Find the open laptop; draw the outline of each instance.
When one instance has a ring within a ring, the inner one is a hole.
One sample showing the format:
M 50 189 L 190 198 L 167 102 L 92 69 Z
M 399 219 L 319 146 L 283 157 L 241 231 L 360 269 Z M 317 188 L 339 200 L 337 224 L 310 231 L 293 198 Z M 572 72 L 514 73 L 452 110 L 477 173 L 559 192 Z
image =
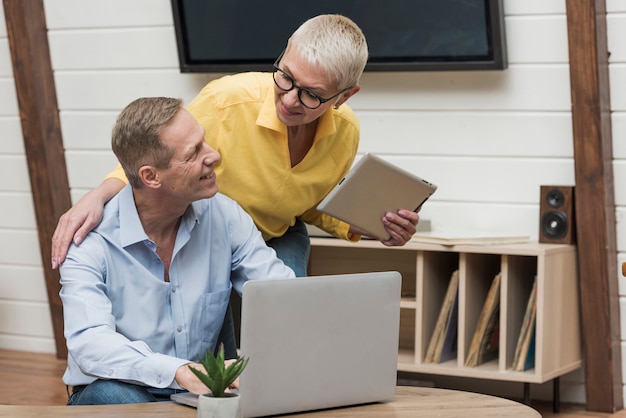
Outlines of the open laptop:
M 424 203 L 436 190 L 437 186 L 396 166 L 389 162 L 373 154 L 367 153 L 355 164 L 344 178 L 317 206 L 317 210 L 323 212 L 359 228 L 376 238 L 386 240 L 389 236 L 381 221 L 386 212 L 394 212 L 400 209 L 418 210 Z
M 401 277 L 398 272 L 377 272 L 277 280 L 249 281 L 243 287 L 241 326 L 241 355 L 251 359 L 240 378 L 240 392 L 244 417 L 266 416 L 390 400 L 394 397 L 396 384 L 400 305 Z M 197 405 L 197 396 L 187 393 L 172 395 L 173 400 L 193 406 Z

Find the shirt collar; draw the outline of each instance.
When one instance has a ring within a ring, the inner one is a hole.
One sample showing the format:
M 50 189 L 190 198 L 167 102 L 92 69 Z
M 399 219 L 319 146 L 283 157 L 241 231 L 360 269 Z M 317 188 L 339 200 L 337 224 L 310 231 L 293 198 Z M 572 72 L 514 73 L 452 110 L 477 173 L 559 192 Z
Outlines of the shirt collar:
M 119 204 L 120 242 L 123 248 L 149 239 L 142 226 L 135 204 L 131 186 L 128 183 L 118 194 Z M 189 206 L 183 215 L 179 229 L 182 228 L 189 234 L 196 224 L 200 222 L 198 217 L 200 201 L 196 201 Z
M 256 121 L 257 125 L 277 131 L 286 136 L 287 134 L 287 127 L 277 118 L 274 97 L 274 89 L 270 87 L 263 103 Z M 334 107 L 331 107 L 320 116 L 314 141 L 321 138 L 335 134 L 337 130 L 334 118 L 335 114 L 338 110 L 334 109 Z

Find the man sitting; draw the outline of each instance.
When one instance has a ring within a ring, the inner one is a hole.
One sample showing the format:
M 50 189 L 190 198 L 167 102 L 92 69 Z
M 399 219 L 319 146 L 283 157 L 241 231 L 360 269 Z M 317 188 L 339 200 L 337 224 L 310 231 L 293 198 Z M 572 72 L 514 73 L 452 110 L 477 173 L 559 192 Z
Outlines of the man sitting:
M 72 245 L 61 269 L 61 298 L 63 302 L 65 335 L 69 354 L 63 381 L 73 389 L 68 405 L 128 403 L 168 400 L 171 393 L 185 389 L 198 394 L 209 391 L 187 367 L 202 367 L 193 361 L 204 355 L 207 349 L 215 349 L 232 288 L 241 293 L 244 281 L 254 279 L 295 277 L 293 271 L 282 263 L 265 243 L 250 217 L 234 201 L 219 193 L 214 169 L 222 157 L 204 141 L 204 130 L 177 98 L 141 98 L 130 103 L 119 115 L 112 133 L 112 147 L 130 183 L 106 205 L 102 222 L 78 246 Z

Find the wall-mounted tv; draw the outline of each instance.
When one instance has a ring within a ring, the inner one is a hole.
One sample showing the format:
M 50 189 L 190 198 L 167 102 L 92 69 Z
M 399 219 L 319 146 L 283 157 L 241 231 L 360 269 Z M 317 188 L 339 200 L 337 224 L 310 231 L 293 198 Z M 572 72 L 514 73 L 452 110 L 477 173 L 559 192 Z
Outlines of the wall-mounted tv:
M 273 63 L 285 47 L 289 35 L 305 20 L 318 14 L 335 13 L 351 17 L 362 29 L 368 42 L 369 58 L 365 71 L 441 71 L 464 70 L 501 70 L 507 67 L 506 48 L 502 0 L 342 0 L 286 1 L 272 2 L 256 0 L 171 0 L 172 4 L 180 67 L 181 72 L 200 72 L 204 73 L 254 71 L 271 71 Z

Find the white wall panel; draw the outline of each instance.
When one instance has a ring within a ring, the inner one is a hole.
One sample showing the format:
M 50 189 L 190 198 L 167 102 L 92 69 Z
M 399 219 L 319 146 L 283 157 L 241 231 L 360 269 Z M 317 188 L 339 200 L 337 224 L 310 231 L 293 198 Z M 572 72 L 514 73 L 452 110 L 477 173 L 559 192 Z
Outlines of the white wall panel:
M 150 96 L 159 96 L 180 97 L 186 103 L 195 97 L 202 87 L 215 76 L 186 74 L 182 75 L 176 70 L 151 70 L 147 71 L 113 71 L 99 72 L 95 71 L 85 72 L 59 73 L 55 75 L 59 108 L 66 110 L 77 110 L 81 109 L 96 110 L 115 110 L 119 111 L 133 100 L 139 97 Z
M 617 250 L 619 252 L 626 252 L 626 207 L 622 206 L 617 208 L 616 213 L 616 220 Z M 622 316 L 622 323 L 626 322 L 623 314 Z M 626 334 L 622 334 L 622 341 L 624 336 Z M 625 310 L 621 312 L 626 312 Z
M 56 353 L 56 349 L 55 342 L 52 335 L 46 337 L 44 336 L 30 337 L 8 334 L 4 334 L 0 333 L 0 346 L 3 349 L 47 353 Z
M 403 157 L 382 155 L 385 159 L 437 185 L 438 189 L 431 199 L 439 201 L 456 202 L 485 202 L 539 205 L 540 184 L 574 185 L 574 163 L 572 159 L 532 159 L 452 157 Z
M 0 300 L 0 333 L 5 333 L 23 336 L 45 336 L 52 335 L 52 327 L 49 314 L 49 308 L 47 303 L 33 302 L 17 302 Z
M 111 132 L 119 111 L 104 112 L 76 111 L 65 111 L 60 113 L 60 117 L 63 135 L 63 141 L 66 148 L 76 150 L 111 150 Z
M 66 151 L 66 164 L 67 164 L 70 187 L 86 188 L 90 189 L 101 183 L 106 174 L 107 174 L 115 168 L 118 162 L 114 154 L 110 151 L 94 152 Z
M 170 2 L 165 0 L 109 0 L 105 1 L 97 0 L 44 0 L 47 25 L 49 29 L 64 29 L 109 27 L 145 26 L 172 25 L 173 20 Z
M 38 235 L 35 230 L 0 229 L 0 264 L 31 266 L 41 266 L 42 261 L 39 246 Z
M 554 65 L 538 67 L 531 66 L 510 68 L 503 72 L 443 73 L 396 73 L 391 78 L 389 73 L 367 73 L 362 77 L 362 91 L 350 100 L 352 107 L 357 110 L 491 110 L 565 111 L 570 109 L 569 90 L 569 74 L 567 66 Z M 188 103 L 207 82 L 216 76 L 186 75 L 182 76 L 173 70 L 130 72 L 125 71 L 62 73 L 56 75 L 59 106 L 66 109 L 79 109 L 83 108 L 99 110 L 120 109 L 137 97 L 152 95 L 162 95 L 180 97 Z
M 452 72 L 394 73 L 366 73 L 362 78 L 362 90 L 349 101 L 355 110 L 427 110 L 431 111 L 450 110 L 483 110 L 571 111 L 568 65 L 516 65 L 502 71 Z
M 622 206 L 626 206 L 626 160 L 616 160 L 613 165 L 614 174 L 615 182 L 615 201 L 616 205 Z
M 18 111 L 17 100 L 14 82 L 13 77 L 9 78 L 0 78 L 0 116 L 10 116 L 19 115 Z
M 26 301 L 35 302 L 48 303 L 46 287 L 43 271 L 41 267 L 8 265 L 4 264 L 0 266 L 0 300 Z
M 481 112 L 373 111 L 362 110 L 357 112 L 361 125 L 361 134 L 360 151 L 378 153 L 398 153 L 422 155 L 457 156 L 514 156 L 573 157 L 573 143 L 571 113 L 567 112 Z
M 84 69 L 154 68 L 170 68 L 178 70 L 178 59 L 173 27 L 150 27 L 137 29 L 133 28 L 114 29 L 82 30 L 53 32 L 49 33 L 50 52 L 53 66 L 57 71 Z
M 626 2 L 623 0 L 606 0 L 606 8 L 607 12 L 626 12 Z
M 6 23 L 4 11 L 4 7 L 0 7 L 0 38 L 3 38 L 7 36 L 6 25 Z
M 626 39 L 626 13 L 613 15 L 607 15 L 607 23 L 608 49 L 610 53 L 609 59 L 609 63 L 626 63 L 626 42 L 623 41 Z M 626 1 L 622 3 L 626 5 Z
M 29 192 L 0 192 L 0 202 L 3 202 L 0 206 L 0 228 L 31 229 L 35 230 L 37 228 L 32 197 Z
M 626 358 L 626 343 L 625 345 L 622 341 L 621 348 L 621 359 Z M 622 376 L 626 376 L 626 362 L 622 362 Z M 626 386 L 623 387 L 622 395 L 625 400 L 626 398 Z M 624 302 L 620 298 L 620 307 L 622 306 Z
M 626 106 L 626 98 L 623 91 L 623 84 L 626 79 L 626 44 L 624 40 L 626 36 L 626 2 L 619 0 L 606 0 L 607 11 L 615 13 L 607 15 L 608 48 L 611 54 L 609 60 L 611 95 L 611 101 L 613 110 L 612 121 L 613 155 L 615 159 L 613 166 L 614 172 L 614 179 L 615 201 L 617 206 L 616 213 L 616 228 L 618 259 L 618 277 L 620 300 L 622 348 L 622 374 L 626 382 L 626 344 L 624 344 L 626 324 L 626 298 L 622 297 L 626 294 L 626 279 L 621 274 L 621 264 L 626 261 L 626 139 L 626 115 L 624 111 Z M 626 386 L 624 386 L 624 395 L 626 398 Z
M 23 139 L 19 117 L 17 114 L 13 116 L 0 116 L 0 132 L 2 137 L 0 141 L 0 154 L 25 154 Z
M 509 64 L 527 63 L 565 63 L 569 62 L 568 51 L 567 24 L 565 15 L 550 15 L 546 16 L 517 16 L 507 18 L 505 23 L 508 60 Z
M 626 312 L 626 299 L 624 298 L 620 298 L 619 303 L 621 312 Z M 626 321 L 621 321 L 620 325 L 620 329 L 621 335 L 626 335 Z M 622 364 L 622 369 L 624 369 L 624 364 Z
M 30 191 L 30 183 L 28 170 L 25 156 L 21 155 L 0 155 L 0 191 Z
M 626 112 L 614 112 L 611 117 L 612 129 L 613 146 L 613 150 L 614 158 L 626 159 Z
M 611 107 L 612 111 L 620 111 L 622 112 L 626 111 L 626 89 L 623 87 L 626 86 L 626 64 L 611 64 L 609 68 L 611 91 L 610 90 L 611 98 Z
M 626 37 L 626 30 L 624 26 L 626 22 L 626 3 L 622 0 L 606 0 L 607 11 L 614 13 L 607 16 L 608 47 L 610 52 L 610 68 L 611 101 L 613 109 L 612 118 L 613 155 L 615 159 L 613 166 L 614 170 L 614 181 L 616 209 L 616 226 L 618 258 L 618 277 L 620 300 L 622 348 L 622 374 L 626 382 L 626 346 L 624 342 L 626 334 L 625 329 L 626 325 L 626 298 L 622 297 L 626 294 L 626 278 L 622 277 L 620 267 L 626 260 L 626 140 L 626 114 L 624 110 L 626 103 L 623 90 L 623 83 L 626 79 L 626 71 L 624 64 L 626 60 L 626 45 L 624 41 Z M 624 395 L 626 398 L 626 386 L 624 386 Z
M 528 236 L 533 240 L 538 240 L 539 210 L 539 205 L 517 205 L 457 202 L 441 202 L 434 200 L 428 200 L 420 212 L 420 218 L 430 220 L 432 231 L 483 231 Z M 536 193 L 539 195 L 539 188 Z
M 0 77 L 12 77 L 12 64 L 11 59 L 10 50 L 7 38 L 0 38 Z
M 618 271 L 616 272 L 618 283 L 619 281 L 619 294 L 623 296 L 625 292 L 626 294 L 626 277 L 624 277 L 621 273 L 621 268 L 618 268 Z M 618 266 L 622 267 L 621 266 L 623 262 L 626 262 L 626 253 L 622 253 L 618 255 Z M 623 367 L 626 367 L 626 362 L 622 362 Z M 623 374 L 626 376 L 626 373 Z
M 526 0 L 522 1 L 518 0 L 504 0 L 503 3 L 505 15 L 519 15 L 538 14 L 542 15 L 557 14 L 565 14 L 566 10 L 565 4 L 565 0 Z

